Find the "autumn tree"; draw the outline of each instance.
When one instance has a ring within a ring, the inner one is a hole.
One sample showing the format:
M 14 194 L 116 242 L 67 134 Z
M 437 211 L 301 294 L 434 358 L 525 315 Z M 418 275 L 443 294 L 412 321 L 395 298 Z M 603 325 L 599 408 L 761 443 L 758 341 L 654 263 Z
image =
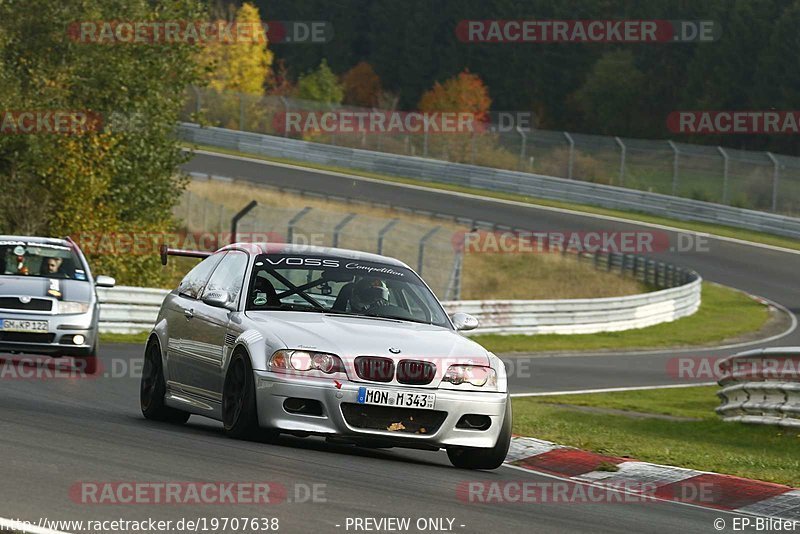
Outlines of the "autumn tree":
M 261 95 L 270 76 L 273 59 L 273 54 L 268 48 L 268 39 L 265 31 L 250 31 L 251 38 L 237 38 L 231 43 L 218 40 L 208 43 L 203 53 L 205 61 L 209 68 L 207 76 L 209 87 L 219 92 L 230 91 L 254 95 Z M 261 28 L 261 19 L 258 9 L 250 3 L 245 3 L 237 10 L 235 18 L 237 26 L 250 29 Z
M 307 73 L 299 78 L 297 85 L 297 97 L 303 99 L 336 104 L 340 104 L 344 97 L 344 91 L 335 74 L 332 71 L 324 58 L 317 69 Z
M 466 70 L 440 84 L 436 82 L 433 88 L 423 94 L 418 105 L 419 109 L 424 112 L 463 112 L 473 114 L 476 121 L 487 121 L 491 102 L 487 88 L 479 76 Z
M 177 167 L 187 159 L 175 136 L 175 124 L 184 102 L 186 85 L 197 82 L 201 74 L 196 61 L 196 46 L 187 43 L 103 44 L 77 41 L 67 30 L 63 21 L 159 20 L 205 20 L 207 15 L 194 0 L 177 0 L 158 8 L 146 0 L 132 0 L 112 5 L 102 0 L 85 0 L 79 3 L 28 0 L 23 10 L 18 2 L 0 2 L 0 110 L 83 111 L 99 118 L 92 128 L 82 133 L 65 134 L 38 132 L 25 135 L 0 135 L 0 233 L 54 235 L 107 234 L 115 232 L 166 232 L 176 228 L 172 212 L 184 186 Z M 157 285 L 163 272 L 156 257 L 125 254 L 102 254 L 89 256 L 94 270 L 116 276 L 122 284 Z
M 361 61 L 349 70 L 343 75 L 341 80 L 344 91 L 344 103 L 357 106 L 366 107 L 374 107 L 378 106 L 382 93 L 382 87 L 381 80 L 369 63 Z

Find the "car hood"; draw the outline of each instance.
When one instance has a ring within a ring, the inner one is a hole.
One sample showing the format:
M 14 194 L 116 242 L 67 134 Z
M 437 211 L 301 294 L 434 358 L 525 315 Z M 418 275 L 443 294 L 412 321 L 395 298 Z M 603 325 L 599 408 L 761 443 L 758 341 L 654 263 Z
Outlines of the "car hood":
M 449 329 L 437 326 L 399 321 L 318 313 L 279 311 L 248 311 L 247 316 L 262 328 L 281 339 L 287 348 L 313 350 L 335 354 L 347 361 L 361 355 L 383 356 L 398 361 L 402 359 L 436 360 L 445 359 L 461 363 L 472 363 L 476 365 L 490 365 L 488 352 L 478 344 Z M 389 348 L 401 350 L 395 355 Z
M 48 293 L 52 281 L 56 282 L 61 293 L 61 300 L 84 302 L 90 302 L 92 289 L 90 282 L 65 279 L 51 279 L 42 277 L 12 276 L 0 276 L 0 296 L 19 296 L 42 297 L 46 298 L 51 297 Z

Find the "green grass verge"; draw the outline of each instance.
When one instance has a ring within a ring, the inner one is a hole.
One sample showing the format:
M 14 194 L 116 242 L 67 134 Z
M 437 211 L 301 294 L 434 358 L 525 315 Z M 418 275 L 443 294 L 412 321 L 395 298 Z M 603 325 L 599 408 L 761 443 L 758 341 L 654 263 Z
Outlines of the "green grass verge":
M 640 329 L 592 334 L 562 335 L 553 334 L 539 335 L 476 335 L 471 338 L 495 353 L 520 352 L 571 351 L 613 349 L 627 349 L 709 345 L 757 331 L 764 326 L 769 317 L 768 309 L 745 294 L 729 288 L 704 282 L 702 289 L 702 302 L 699 310 L 691 316 L 674 321 Z
M 100 343 L 127 343 L 144 344 L 149 336 L 149 332 L 141 332 L 143 333 L 131 334 L 100 333 Z
M 423 186 L 431 188 L 468 193 L 486 197 L 517 201 L 535 205 L 565 209 L 593 214 L 604 215 L 661 225 L 692 231 L 711 234 L 787 248 L 800 251 L 800 241 L 787 237 L 783 237 L 765 233 L 716 224 L 678 220 L 639 212 L 610 209 L 575 203 L 551 200 L 515 194 L 495 192 L 483 189 L 444 184 L 415 179 L 392 176 L 360 170 L 279 158 L 268 157 L 204 145 L 196 145 L 184 143 L 185 147 L 275 162 L 301 166 L 315 169 L 339 172 L 394 182 Z
M 514 398 L 514 432 L 519 435 L 530 436 L 613 456 L 627 456 L 643 461 L 717 472 L 800 487 L 800 432 L 792 430 L 722 422 L 713 410 L 719 403 L 715 386 L 685 388 L 523 398 Z M 586 406 L 694 418 L 698 421 L 677 421 L 625 415 L 581 412 L 560 405 Z

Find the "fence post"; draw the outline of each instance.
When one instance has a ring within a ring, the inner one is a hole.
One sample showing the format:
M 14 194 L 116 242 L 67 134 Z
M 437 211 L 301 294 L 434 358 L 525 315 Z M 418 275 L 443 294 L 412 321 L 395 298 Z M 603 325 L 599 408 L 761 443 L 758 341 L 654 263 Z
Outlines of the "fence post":
M 244 132 L 244 93 L 238 93 L 239 97 L 239 130 Z
M 520 160 L 519 167 L 520 165 L 520 170 L 524 171 L 525 165 L 526 146 L 527 136 L 523 131 L 520 126 L 516 126 L 516 130 L 520 135 L 522 139 L 520 153 Z
M 729 158 L 727 153 L 721 146 L 716 147 L 723 158 L 723 187 L 722 204 L 728 204 L 729 198 Z
M 234 215 L 231 221 L 231 242 L 233 243 L 237 242 L 237 233 L 239 220 L 240 220 L 249 213 L 252 209 L 256 207 L 257 201 L 253 200 L 244 207 L 244 208 Z
M 773 174 L 773 180 L 772 203 L 772 211 L 775 212 L 777 211 L 777 206 L 778 190 L 780 174 L 780 167 L 779 162 L 775 156 L 770 152 L 766 152 L 766 154 L 770 159 L 773 163 L 774 167 Z
M 349 222 L 358 215 L 354 213 L 351 213 L 346 216 L 338 223 L 334 229 L 332 246 L 335 248 L 338 247 L 339 241 L 339 237 L 340 233 Z
M 290 106 L 288 100 L 284 96 L 280 96 L 280 99 L 284 107 L 284 113 L 283 136 L 288 138 L 288 130 L 287 126 L 288 120 L 288 114 L 290 111 Z
M 673 164 L 672 189 L 672 196 L 677 196 L 678 177 L 679 163 L 679 151 L 675 143 L 670 140 L 666 141 L 672 149 L 674 153 Z
M 574 153 L 575 145 L 574 141 L 572 137 L 569 133 L 565 131 L 563 133 L 569 144 L 568 168 L 567 179 L 573 179 L 574 159 Z
M 620 162 L 619 181 L 619 185 L 622 186 L 624 185 L 625 172 L 626 154 L 626 146 L 619 137 L 615 137 L 615 140 L 620 148 Z
M 423 270 L 424 256 L 424 248 L 427 241 L 442 227 L 436 226 L 425 234 L 420 240 L 419 242 L 418 257 L 417 274 L 422 275 Z
M 294 231 L 295 226 L 300 220 L 303 217 L 312 210 L 312 207 L 308 206 L 299 211 L 288 223 L 287 236 L 287 243 L 293 243 Z
M 423 147 L 423 157 L 427 158 L 428 154 L 428 143 L 429 133 L 427 128 L 426 127 L 424 132 Z
M 399 222 L 399 219 L 393 219 L 388 223 L 380 230 L 378 234 L 377 249 L 377 254 L 382 255 L 383 251 L 384 238 L 387 233 Z
M 473 129 L 471 136 L 471 164 L 475 165 L 476 145 L 476 133 Z
M 192 85 L 192 88 L 194 92 L 196 97 L 195 106 L 195 114 L 199 117 L 201 110 L 201 98 L 202 98 L 200 90 L 197 86 Z

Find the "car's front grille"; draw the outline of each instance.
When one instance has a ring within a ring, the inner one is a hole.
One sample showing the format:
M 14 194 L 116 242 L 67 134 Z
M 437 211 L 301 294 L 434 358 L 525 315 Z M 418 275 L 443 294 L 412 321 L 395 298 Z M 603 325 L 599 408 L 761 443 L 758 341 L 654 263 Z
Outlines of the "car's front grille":
M 390 358 L 371 356 L 360 356 L 355 359 L 355 370 L 358 377 L 365 380 L 380 382 L 389 382 L 393 379 L 395 370 L 394 363 Z
M 38 333 L 16 332 L 0 332 L 0 341 L 28 343 L 43 343 L 48 344 L 53 343 L 55 336 L 53 333 Z
M 398 365 L 396 374 L 397 381 L 403 384 L 414 385 L 425 385 L 430 383 L 434 378 L 436 371 L 436 367 L 433 363 L 421 361 L 409 360 L 401 360 Z
M 0 309 L 20 310 L 37 311 L 52 311 L 53 301 L 48 299 L 32 298 L 26 303 L 22 302 L 18 297 L 0 297 Z
M 447 413 L 442 411 L 367 405 L 351 403 L 341 403 L 341 410 L 346 422 L 351 426 L 355 428 L 375 430 L 387 430 L 400 433 L 422 435 L 436 433 L 447 417 Z

